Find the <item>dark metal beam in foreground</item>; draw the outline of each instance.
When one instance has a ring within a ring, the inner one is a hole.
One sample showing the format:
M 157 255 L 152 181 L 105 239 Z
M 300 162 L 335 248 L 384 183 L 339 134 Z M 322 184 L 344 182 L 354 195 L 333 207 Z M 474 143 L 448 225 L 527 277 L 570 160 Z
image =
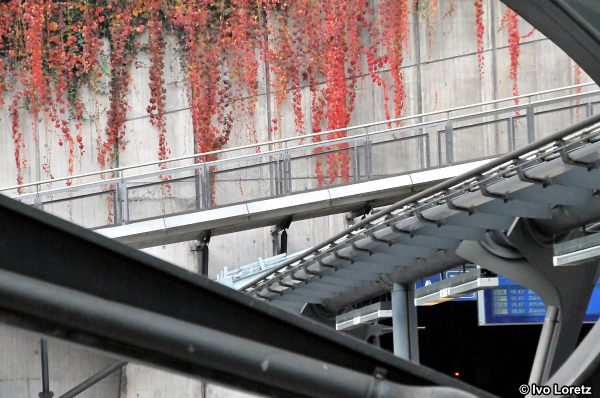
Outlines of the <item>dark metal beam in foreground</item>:
M 373 381 L 373 374 L 384 374 L 390 385 L 453 387 L 481 397 L 492 395 L 435 371 L 394 357 L 390 354 L 319 324 L 273 307 L 172 265 L 22 204 L 0 196 L 0 266 L 2 285 L 0 292 L 0 321 L 153 365 L 261 393 L 288 396 L 314 396 L 318 390 L 329 396 L 344 396 L 330 393 L 336 384 L 335 380 L 323 377 L 313 392 L 305 391 L 307 381 L 313 377 L 317 380 L 322 369 L 301 368 L 301 358 L 342 371 L 339 375 L 344 378 L 352 372 Z M 273 370 L 276 374 L 262 375 L 275 362 L 280 363 Z M 287 364 L 277 362 L 280 354 L 290 360 Z M 278 353 L 264 361 L 267 352 Z M 303 383 L 298 384 L 295 377 L 302 377 Z
M 135 355 L 135 350 L 150 352 L 162 362 L 176 359 L 186 361 L 188 373 L 194 374 L 208 368 L 215 373 L 220 371 L 239 378 L 251 378 L 256 382 L 275 387 L 290 396 L 325 397 L 337 396 L 362 398 L 367 397 L 391 398 L 409 396 L 460 398 L 477 398 L 473 394 L 450 387 L 418 387 L 401 385 L 385 380 L 384 374 L 365 374 L 228 334 L 161 315 L 105 300 L 69 289 L 62 288 L 9 272 L 0 270 L 0 298 L 11 298 L 10 308 L 24 308 L 31 318 L 42 317 L 45 312 L 51 313 L 54 322 L 61 324 L 67 323 L 89 333 L 108 337 L 112 341 L 92 341 L 99 338 L 90 336 L 88 342 L 106 347 L 110 350 L 121 349 L 113 341 L 118 340 L 125 355 Z M 56 337 L 69 338 L 65 334 Z
M 600 82 L 600 9 L 596 0 L 501 0 L 557 45 L 582 67 L 589 76 L 596 82 Z

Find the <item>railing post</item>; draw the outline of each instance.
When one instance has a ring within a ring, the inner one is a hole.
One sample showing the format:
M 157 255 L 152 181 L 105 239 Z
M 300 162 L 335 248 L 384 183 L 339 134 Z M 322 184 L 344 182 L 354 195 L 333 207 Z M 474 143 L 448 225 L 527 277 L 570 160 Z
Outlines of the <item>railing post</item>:
M 268 159 L 269 169 L 269 182 L 268 180 L 270 196 L 272 197 L 278 195 L 277 180 L 277 161 L 273 155 L 270 155 Z
M 36 197 L 35 195 L 33 206 L 38 209 L 43 210 L 43 200 L 41 195 L 40 194 L 39 189 L 40 189 L 39 185 L 36 185 Z
M 117 182 L 116 194 L 117 198 L 116 224 L 126 224 L 129 220 L 129 206 L 127 185 L 121 174 L 121 179 Z
M 514 117 L 510 116 L 507 121 L 508 141 L 508 148 L 509 152 L 510 152 L 516 149 L 516 140 L 514 126 Z M 529 128 L 529 121 L 528 123 L 528 130 Z
M 278 183 L 279 195 L 284 195 L 285 193 L 285 185 L 286 187 L 285 181 L 286 175 L 285 166 L 286 168 L 285 161 L 285 155 L 279 160 L 278 179 Z
M 41 339 L 41 357 L 42 379 L 42 391 L 37 395 L 41 398 L 52 398 L 54 395 L 54 393 L 50 391 L 49 380 L 48 352 L 47 347 L 47 343 L 46 339 Z
M 195 209 L 198 210 L 202 209 L 202 199 L 201 178 L 201 174 L 200 176 L 201 171 L 200 167 L 196 167 L 194 170 L 194 177 L 195 199 Z
M 277 196 L 281 195 L 281 160 L 278 158 L 274 158 L 273 169 L 273 184 L 274 186 L 275 196 Z
M 365 151 L 365 173 L 367 180 L 371 178 L 372 176 L 372 147 L 368 130 L 368 128 L 365 128 L 365 141 L 364 145 Z
M 289 194 L 292 192 L 291 159 L 290 155 L 287 149 L 287 143 L 286 141 L 283 163 L 283 190 L 285 194 Z
M 535 141 L 535 119 L 534 108 L 532 104 L 530 104 L 532 103 L 528 104 L 526 109 L 527 111 L 527 135 L 528 143 L 531 143 Z M 514 125 L 513 128 L 514 130 Z
M 360 180 L 360 166 L 359 161 L 358 146 L 356 138 L 354 141 L 353 150 L 352 155 L 353 153 L 354 160 L 353 158 L 354 172 L 353 181 L 355 182 L 359 182 Z
M 431 166 L 431 152 L 430 154 L 431 147 L 430 142 L 430 138 L 429 134 L 428 134 L 424 136 L 425 146 L 425 150 L 424 148 L 426 159 L 426 168 L 430 168 Z
M 442 157 L 441 135 L 442 131 L 436 128 L 436 132 L 437 152 L 437 166 L 439 166 L 443 164 Z
M 448 115 L 448 119 L 445 126 L 445 132 L 446 154 L 446 162 L 451 165 L 454 161 L 454 149 L 453 151 L 454 143 L 454 133 L 452 123 Z
M 210 172 L 208 166 L 204 162 L 201 171 L 200 181 L 201 189 L 201 209 L 208 209 L 210 206 L 211 189 Z
M 120 182 L 119 182 L 115 185 L 117 186 L 113 185 L 111 186 L 114 187 L 114 201 L 113 199 L 114 223 L 115 225 L 119 225 L 122 224 L 122 214 L 121 195 Z

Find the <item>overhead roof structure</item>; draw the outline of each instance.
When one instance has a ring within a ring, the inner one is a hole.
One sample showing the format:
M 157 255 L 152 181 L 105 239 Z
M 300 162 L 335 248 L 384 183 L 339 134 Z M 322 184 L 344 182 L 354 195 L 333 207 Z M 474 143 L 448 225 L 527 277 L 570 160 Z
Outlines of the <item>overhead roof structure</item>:
M 394 282 L 408 283 L 466 262 L 454 253 L 462 240 L 487 242 L 495 232 L 507 231 L 518 218 L 539 220 L 546 230 L 562 231 L 600 219 L 600 201 L 596 193 L 600 185 L 600 171 L 597 167 L 600 157 L 600 115 L 493 161 L 381 210 L 328 240 L 301 253 L 273 269 L 260 280 L 244 287 L 246 292 L 256 297 L 272 302 L 280 301 L 321 304 L 332 309 L 337 309 L 352 303 L 387 291 Z M 571 212 L 577 214 L 576 218 L 570 217 Z

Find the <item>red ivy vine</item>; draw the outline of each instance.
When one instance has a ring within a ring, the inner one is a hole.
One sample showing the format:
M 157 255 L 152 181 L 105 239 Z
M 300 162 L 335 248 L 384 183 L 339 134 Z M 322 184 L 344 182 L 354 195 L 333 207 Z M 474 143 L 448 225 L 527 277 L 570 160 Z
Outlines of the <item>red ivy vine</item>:
M 519 96 L 518 85 L 518 72 L 520 49 L 520 41 L 519 28 L 517 14 L 512 10 L 507 8 L 505 15 L 505 19 L 507 26 L 509 38 L 508 37 L 510 61 L 510 71 L 509 76 L 513 82 L 512 87 L 512 92 L 513 96 Z M 518 99 L 514 101 L 518 105 Z
M 477 55 L 479 71 L 480 80 L 483 80 L 484 74 L 484 51 L 483 42 L 485 27 L 483 20 L 484 11 L 483 8 L 483 0 L 474 0 L 475 14 L 476 39 L 477 41 Z
M 518 83 L 518 74 L 520 50 L 520 43 L 522 39 L 530 37 L 535 31 L 534 27 L 525 35 L 521 36 L 519 30 L 519 23 L 518 14 L 511 9 L 507 7 L 502 19 L 500 29 L 506 27 L 508 31 L 508 45 L 510 60 L 509 76 L 512 81 L 512 94 L 516 97 L 519 96 Z M 519 105 L 519 99 L 515 98 L 514 101 L 515 105 Z M 519 117 L 519 112 L 517 109 L 514 114 Z
M 383 0 L 381 5 L 386 13 L 386 18 L 382 18 L 383 34 L 384 42 L 388 51 L 388 58 L 392 80 L 394 84 L 394 117 L 400 117 L 404 108 L 405 92 L 404 81 L 401 68 L 408 43 L 409 20 L 408 15 L 409 6 L 407 0 Z
M 580 85 L 582 81 L 582 71 L 581 67 L 577 64 L 576 63 L 573 65 L 574 75 L 574 85 Z M 575 91 L 578 94 L 582 92 L 582 87 L 576 87 Z M 579 106 L 577 106 L 576 109 L 576 116 L 579 117 L 580 115 L 580 110 Z M 578 105 L 582 102 L 578 98 L 576 101 L 576 105 Z
M 18 184 L 23 183 L 27 162 L 24 156 L 25 142 L 37 142 L 37 125 L 44 118 L 50 121 L 59 145 L 65 147 L 68 173 L 73 175 L 77 159 L 85 150 L 81 133 L 85 110 L 80 95 L 83 86 L 88 85 L 94 93 L 101 77 L 108 72 L 109 99 L 105 131 L 98 137 L 95 157 L 102 168 L 113 167 L 119 152 L 127 148 L 126 128 L 132 67 L 140 50 L 149 52 L 149 102 L 146 109 L 158 141 L 157 155 L 160 162 L 169 158 L 165 69 L 165 51 L 171 37 L 177 42 L 186 80 L 196 152 L 216 151 L 227 144 L 233 128 L 234 111 L 242 111 L 252 118 L 255 114 L 261 64 L 269 65 L 276 110 L 289 98 L 297 135 L 334 129 L 340 130 L 328 135 L 327 139 L 343 138 L 356 105 L 356 89 L 364 72 L 382 92 L 385 118 L 401 117 L 407 103 L 403 67 L 408 48 L 410 12 L 419 12 L 426 21 L 430 49 L 439 1 L 382 0 L 376 3 L 368 0 L 149 0 L 145 1 L 111 0 L 7 0 L 0 3 L 0 93 L 11 92 L 8 105 Z M 316 156 L 315 166 L 318 185 L 350 180 L 350 159 L 344 143 L 326 148 L 324 156 Z M 518 93 L 519 32 L 516 14 L 508 9 L 502 21 L 508 27 L 513 95 Z M 478 63 L 483 78 L 483 0 L 474 0 Z M 25 111 L 31 113 L 32 126 L 21 126 L 18 117 Z M 282 134 L 281 117 L 276 113 L 272 126 L 274 132 Z M 454 14 L 456 0 L 451 0 L 443 19 Z M 43 169 L 51 176 L 50 163 L 46 162 Z M 202 162 L 215 159 L 209 156 L 198 160 Z M 0 107 L 5 99 L 0 95 Z
M 162 1 L 158 0 L 152 0 L 149 5 L 150 18 L 148 22 L 148 38 L 150 57 L 149 82 L 150 94 L 150 103 L 147 107 L 147 111 L 150 116 L 150 123 L 157 128 L 159 135 L 158 159 L 163 160 L 167 159 L 170 152 L 166 139 L 167 129 L 165 117 L 166 103 L 166 92 L 165 83 L 163 75 L 164 67 L 164 59 L 165 41 L 163 27 L 163 22 L 161 18 L 161 7 Z M 167 165 L 161 164 L 162 169 Z

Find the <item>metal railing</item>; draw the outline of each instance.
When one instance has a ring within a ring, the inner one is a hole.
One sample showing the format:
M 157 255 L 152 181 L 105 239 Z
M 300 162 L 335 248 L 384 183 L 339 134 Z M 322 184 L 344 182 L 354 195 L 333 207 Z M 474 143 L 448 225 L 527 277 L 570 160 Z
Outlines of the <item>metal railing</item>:
M 461 107 L 390 120 L 199 154 L 3 188 L 0 192 L 90 228 L 121 224 L 165 215 L 182 213 L 312 190 L 501 155 L 592 115 L 600 103 L 600 93 L 592 83 L 566 87 Z M 346 132 L 347 137 L 318 141 L 337 132 Z

